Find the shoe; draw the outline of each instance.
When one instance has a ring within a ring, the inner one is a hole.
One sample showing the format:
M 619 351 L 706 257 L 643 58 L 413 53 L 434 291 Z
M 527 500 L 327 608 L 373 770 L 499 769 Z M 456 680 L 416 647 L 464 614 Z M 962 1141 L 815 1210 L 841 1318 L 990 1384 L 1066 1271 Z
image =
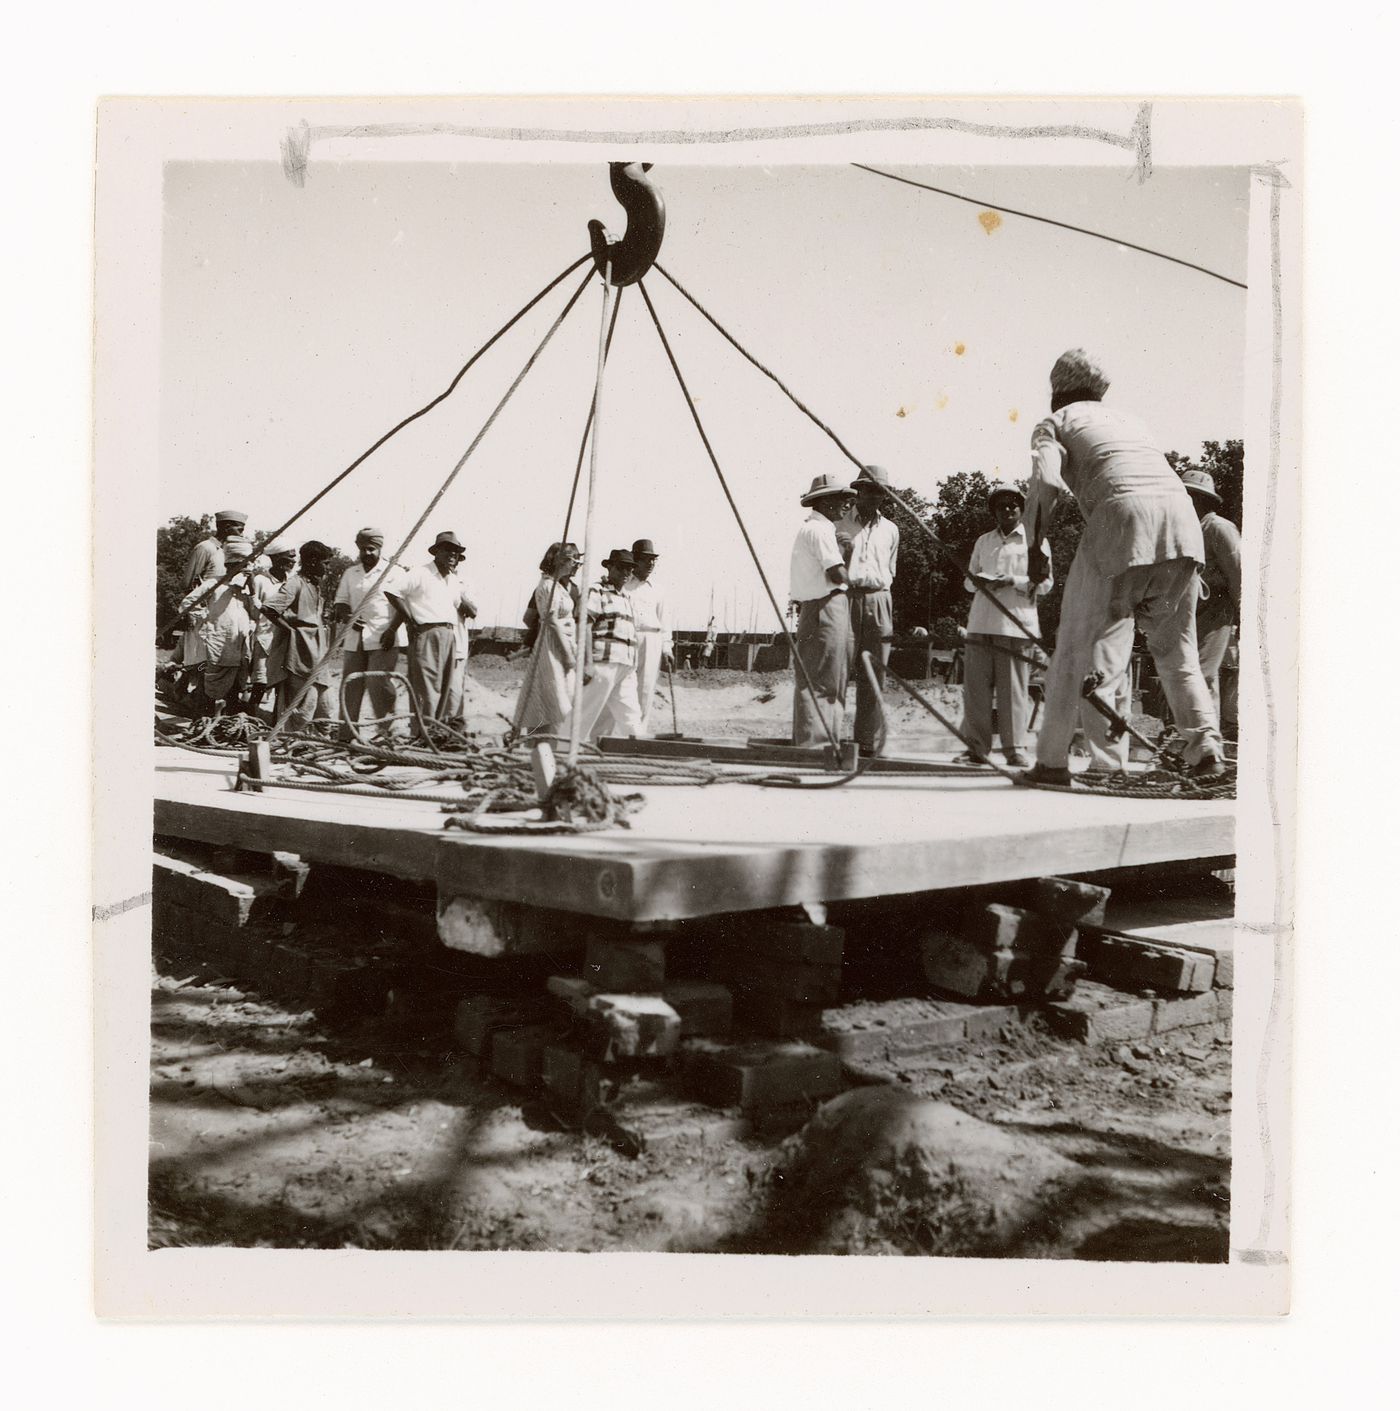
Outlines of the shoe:
M 1197 779 L 1208 779 L 1224 777 L 1226 771 L 1226 766 L 1223 760 L 1218 756 L 1213 754 L 1205 756 L 1189 769 L 1190 778 Z
M 1028 786 L 1047 785 L 1061 787 L 1069 787 L 1073 781 L 1068 768 L 1053 768 L 1038 763 L 1015 778 L 1015 783 Z
M 1008 766 L 1019 768 L 1023 768 L 1028 766 L 1030 762 L 1027 756 L 1021 751 L 1017 749 L 1013 749 L 1005 754 L 1005 760 Z
M 958 764 L 975 764 L 980 765 L 988 762 L 985 756 L 978 755 L 969 750 L 966 750 L 955 757 L 952 762 Z

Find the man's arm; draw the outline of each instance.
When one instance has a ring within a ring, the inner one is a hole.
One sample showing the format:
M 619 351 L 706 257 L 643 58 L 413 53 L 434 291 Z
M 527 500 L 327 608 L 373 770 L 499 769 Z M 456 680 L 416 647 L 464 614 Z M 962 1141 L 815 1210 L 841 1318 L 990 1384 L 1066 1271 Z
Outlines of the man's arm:
M 400 626 L 405 626 L 410 644 L 417 637 L 417 626 L 403 598 L 395 591 L 385 589 L 385 599 L 391 613 L 390 620 L 386 625 L 380 641 L 379 650 L 389 650 L 394 647 L 397 633 Z M 399 588 L 404 587 L 401 581 Z
M 1233 602 L 1237 620 L 1240 613 L 1242 588 L 1241 575 L 1241 537 L 1238 529 L 1229 520 L 1222 520 L 1222 531 L 1219 535 L 1220 566 Z
M 1071 493 L 1062 475 L 1066 451 L 1058 436 L 1054 418 L 1046 418 L 1035 427 L 1031 439 L 1032 464 L 1023 517 L 1027 528 L 1028 542 L 1029 578 L 1034 584 L 1043 582 L 1049 577 L 1048 537 L 1060 495 Z

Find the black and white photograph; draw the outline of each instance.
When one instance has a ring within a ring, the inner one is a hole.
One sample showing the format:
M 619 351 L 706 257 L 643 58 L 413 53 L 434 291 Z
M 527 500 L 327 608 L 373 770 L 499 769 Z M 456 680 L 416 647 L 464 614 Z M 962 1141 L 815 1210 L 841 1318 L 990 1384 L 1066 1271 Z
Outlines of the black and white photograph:
M 524 1311 L 601 1312 L 1283 1312 L 1288 1299 L 1290 969 L 1297 685 L 1299 106 L 1263 100 L 107 100 L 99 111 L 96 246 L 97 806 L 99 1291 L 111 1311 L 362 1312 Z

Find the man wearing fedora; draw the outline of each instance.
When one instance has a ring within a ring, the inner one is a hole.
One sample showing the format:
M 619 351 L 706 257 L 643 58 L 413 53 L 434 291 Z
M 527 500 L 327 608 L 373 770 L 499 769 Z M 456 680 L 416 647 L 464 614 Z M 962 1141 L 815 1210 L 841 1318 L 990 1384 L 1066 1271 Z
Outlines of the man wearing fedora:
M 392 604 L 385 595 L 388 589 L 408 576 L 407 570 L 397 564 L 391 569 L 381 560 L 385 532 L 375 527 L 364 527 L 356 534 L 357 560 L 342 573 L 335 597 L 334 620 L 350 626 L 343 640 L 342 739 L 352 740 L 366 694 L 380 735 L 392 734 L 399 695 L 397 680 L 384 675 L 360 675 L 356 673 L 382 673 L 396 670 L 399 650 L 406 644 Z
M 394 612 L 376 644 L 379 651 L 389 652 L 401 624 L 407 629 L 409 660 L 409 681 L 425 718 L 445 722 L 461 720 L 464 708 L 464 676 L 469 647 L 467 621 L 476 617 L 478 611 L 457 571 L 467 551 L 461 540 L 451 530 L 438 533 L 430 549 L 431 562 L 411 571 L 384 590 Z
M 584 664 L 584 686 L 579 711 L 579 739 L 591 743 L 604 733 L 631 736 L 640 734 L 636 671 L 637 641 L 632 601 L 624 588 L 636 565 L 632 552 L 615 548 L 601 565 L 605 571 L 600 581 L 589 586 L 587 605 L 589 624 L 588 655 Z
M 1002 749 L 1008 764 L 1024 768 L 1029 762 L 1023 751 L 1028 742 L 1032 645 L 997 607 L 998 603 L 1032 634 L 1040 635 L 1037 600 L 1054 587 L 1047 553 L 1047 577 L 1033 585 L 1029 576 L 1027 535 L 1022 519 L 1024 496 L 1012 485 L 993 486 L 987 502 L 996 526 L 978 538 L 970 558 L 964 586 L 973 596 L 967 623 L 964 654 L 963 727 L 969 746 L 966 759 L 983 763 L 991 751 L 994 701 Z
M 1053 658 L 1047 675 L 1044 717 L 1038 740 L 1036 765 L 1025 778 L 1031 783 L 1068 784 L 1068 748 L 1079 716 L 1096 767 L 1125 767 L 1128 739 L 1109 745 L 1105 718 L 1081 699 L 1085 677 L 1094 670 L 1111 686 L 1126 679 L 1136 623 L 1143 631 L 1177 727 L 1185 742 L 1184 761 L 1198 777 L 1217 777 L 1225 771 L 1218 717 L 1199 665 L 1196 636 L 1197 569 L 1204 561 L 1202 532 L 1185 488 L 1146 427 L 1135 417 L 1101 404 L 1110 380 L 1094 358 L 1080 348 L 1062 353 L 1050 373 L 1051 413 L 1032 431 L 1032 466 L 1025 513 L 1030 526 L 1029 577 L 1039 584 L 1050 577 L 1047 536 L 1061 495 L 1076 499 L 1085 522 L 1067 581 Z
M 856 680 L 856 710 L 853 733 L 862 752 L 871 753 L 876 747 L 881 715 L 880 703 L 860 663 L 860 653 L 868 651 L 881 689 L 893 639 L 892 587 L 896 573 L 900 536 L 898 526 L 883 513 L 890 485 L 888 473 L 878 465 L 865 466 L 849 487 L 855 492 L 854 512 L 845 514 L 837 531 L 839 545 L 843 529 L 850 537 L 850 552 L 846 558 L 851 632 L 851 668 Z
M 796 662 L 793 703 L 793 744 L 819 748 L 841 740 L 851 643 L 851 615 L 848 599 L 848 575 L 834 526 L 855 499 L 848 484 L 832 474 L 817 475 L 799 503 L 812 511 L 799 529 L 791 554 L 789 599 L 798 605 L 798 623 L 795 641 L 798 656 L 813 689 L 810 693 Z
M 1238 674 L 1236 644 L 1240 615 L 1241 579 L 1241 541 L 1239 529 L 1221 513 L 1223 506 L 1212 476 L 1203 470 L 1186 469 L 1181 478 L 1197 512 L 1202 533 L 1205 558 L 1197 602 L 1196 627 L 1200 665 L 1220 717 L 1223 732 L 1229 739 L 1237 736 L 1237 692 Z
M 632 546 L 633 568 L 623 587 L 633 606 L 637 656 L 636 671 L 637 725 L 636 734 L 642 738 L 649 733 L 649 721 L 660 671 L 671 670 L 673 645 L 667 606 L 653 579 L 654 570 L 659 557 L 651 539 L 637 539 Z

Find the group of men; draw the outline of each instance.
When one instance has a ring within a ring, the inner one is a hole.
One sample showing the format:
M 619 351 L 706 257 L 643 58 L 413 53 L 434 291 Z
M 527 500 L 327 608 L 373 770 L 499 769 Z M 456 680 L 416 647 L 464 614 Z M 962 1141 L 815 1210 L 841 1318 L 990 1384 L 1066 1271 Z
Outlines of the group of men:
M 1240 607 L 1240 539 L 1207 472 L 1177 474 L 1140 420 L 1102 404 L 1110 381 L 1096 360 L 1080 348 L 1058 358 L 1050 373 L 1051 411 L 1034 429 L 1028 495 L 1007 484 L 994 487 L 987 501 L 995 526 L 976 541 L 967 569 L 965 588 L 974 595 L 964 638 L 964 760 L 982 762 L 991 754 L 994 711 L 1007 764 L 1029 766 L 1030 680 L 1040 636 L 1038 602 L 1054 585 L 1048 537 L 1058 505 L 1072 496 L 1086 523 L 1067 579 L 1055 649 L 1048 666 L 1044 712 L 1029 783 L 1069 784 L 1068 755 L 1077 726 L 1082 727 L 1094 768 L 1124 769 L 1128 741 L 1082 698 L 1085 680 L 1095 674 L 1105 697 L 1123 717 L 1129 713 L 1129 670 L 1135 627 L 1142 629 L 1188 765 L 1200 777 L 1215 777 L 1225 770 L 1221 718 L 1233 726 L 1236 705 L 1229 685 Z M 893 638 L 891 592 L 897 567 L 899 531 L 882 511 L 890 489 L 886 471 L 870 465 L 850 484 L 833 475 L 819 475 L 799 502 L 813 511 L 798 531 L 792 554 L 790 596 L 799 605 L 793 723 L 795 745 L 836 744 L 842 738 L 848 677 L 855 669 L 858 691 L 853 736 L 864 752 L 879 748 L 879 696 Z
M 368 526 L 356 534 L 357 558 L 342 572 L 332 605 L 324 603 L 321 587 L 333 549 L 314 539 L 295 549 L 276 541 L 254 558 L 243 511 L 221 510 L 216 515 L 214 533 L 197 544 L 186 562 L 181 610 L 187 623 L 176 657 L 190 681 L 196 714 L 258 710 L 271 690 L 276 714 L 294 731 L 314 720 L 339 719 L 343 739 L 361 730 L 389 738 L 428 733 L 430 720 L 451 727 L 463 724 L 469 622 L 478 614 L 459 572 L 467 550 L 453 531 L 439 532 L 429 550 L 430 562 L 411 570 L 383 559 L 384 532 Z M 603 734 L 646 735 L 659 673 L 672 665 L 672 638 L 666 605 L 652 578 L 659 556 L 650 539 L 638 539 L 629 550 L 615 549 L 604 563 L 604 577 L 588 591 L 589 642 L 581 711 L 583 739 Z M 342 688 L 338 711 L 328 699 L 326 675 L 333 626 L 343 628 Z M 404 699 L 398 653 L 407 651 L 408 701 Z
M 346 739 L 358 729 L 365 700 L 371 704 L 366 727 L 382 735 L 406 734 L 408 720 L 421 735 L 429 721 L 452 724 L 462 717 L 468 622 L 478 612 L 457 572 L 467 550 L 451 530 L 436 535 L 428 563 L 411 571 L 383 560 L 384 532 L 369 526 L 356 533 L 357 559 L 342 573 L 329 614 L 321 587 L 334 549 L 314 539 L 295 549 L 278 541 L 266 546 L 255 560 L 243 511 L 226 510 L 216 513 L 214 534 L 196 545 L 186 563 L 181 610 L 187 622 L 176 659 L 191 677 L 196 713 L 256 711 L 273 690 L 276 715 L 295 731 L 311 721 L 339 718 Z M 344 628 L 340 712 L 332 709 L 325 670 L 331 648 L 331 623 Z M 411 713 L 401 712 L 399 651 L 407 647 Z

